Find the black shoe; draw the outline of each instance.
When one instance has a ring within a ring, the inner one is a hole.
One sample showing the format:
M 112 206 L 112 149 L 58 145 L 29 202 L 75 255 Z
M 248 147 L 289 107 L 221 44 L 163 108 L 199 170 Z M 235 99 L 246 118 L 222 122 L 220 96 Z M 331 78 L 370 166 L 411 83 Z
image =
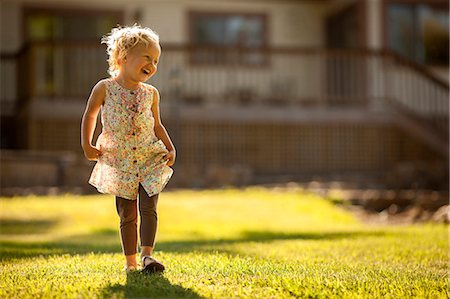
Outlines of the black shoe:
M 149 274 L 158 273 L 160 273 L 164 271 L 165 269 L 164 265 L 158 261 L 154 258 L 150 256 L 143 256 L 142 259 L 142 268 L 141 272 Z

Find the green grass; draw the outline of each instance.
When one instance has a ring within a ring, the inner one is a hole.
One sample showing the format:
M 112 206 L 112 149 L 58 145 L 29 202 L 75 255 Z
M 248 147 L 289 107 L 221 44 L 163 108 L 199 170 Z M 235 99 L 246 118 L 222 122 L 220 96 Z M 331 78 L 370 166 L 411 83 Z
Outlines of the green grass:
M 136 273 L 127 274 L 122 270 L 124 264 L 117 227 L 118 221 L 112 196 L 77 196 L 0 198 L 0 246 L 1 261 L 0 298 L 413 298 L 448 298 L 448 227 L 443 225 L 391 226 L 371 226 L 360 223 L 350 214 L 322 198 L 298 191 L 285 191 L 256 188 L 250 188 L 243 190 L 191 191 L 164 192 L 159 198 L 159 226 L 155 256 L 166 264 L 167 271 L 162 275 L 148 276 Z

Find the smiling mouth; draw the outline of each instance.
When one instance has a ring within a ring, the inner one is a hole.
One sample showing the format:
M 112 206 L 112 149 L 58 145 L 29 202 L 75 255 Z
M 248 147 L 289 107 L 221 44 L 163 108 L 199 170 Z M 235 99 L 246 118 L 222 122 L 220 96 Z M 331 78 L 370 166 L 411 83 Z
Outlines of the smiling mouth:
M 145 75 L 149 75 L 150 73 L 150 71 L 146 69 L 143 69 L 142 71 Z

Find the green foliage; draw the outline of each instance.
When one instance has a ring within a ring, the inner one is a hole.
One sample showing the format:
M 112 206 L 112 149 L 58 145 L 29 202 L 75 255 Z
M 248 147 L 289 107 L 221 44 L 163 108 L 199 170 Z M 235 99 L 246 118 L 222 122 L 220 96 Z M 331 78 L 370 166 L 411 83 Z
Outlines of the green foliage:
M 124 260 L 121 251 L 117 219 L 113 196 L 77 196 L 4 198 L 0 199 L 0 253 L 1 261 L 0 298 L 412 298 L 448 298 L 448 227 L 441 225 L 400 226 L 368 226 L 358 222 L 352 215 L 326 200 L 307 193 L 256 188 L 250 188 L 243 190 L 189 191 L 164 192 L 159 198 L 159 228 L 155 257 L 164 262 L 167 269 L 164 274 L 151 276 L 123 271 Z

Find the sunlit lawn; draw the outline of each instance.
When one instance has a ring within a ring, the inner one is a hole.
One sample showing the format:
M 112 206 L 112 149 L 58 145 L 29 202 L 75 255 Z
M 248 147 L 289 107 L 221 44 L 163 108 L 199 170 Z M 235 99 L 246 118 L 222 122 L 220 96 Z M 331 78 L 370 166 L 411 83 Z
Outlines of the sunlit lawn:
M 287 191 L 258 188 L 250 188 L 243 190 L 189 191 L 164 192 L 159 198 L 159 229 L 155 256 L 166 264 L 167 271 L 162 275 L 125 274 L 123 266 L 117 219 L 113 196 L 77 196 L 2 198 L 0 211 L 1 255 L 0 298 L 325 298 L 448 298 L 448 231 L 446 225 L 395 226 L 371 226 L 360 223 L 348 212 L 319 197 L 299 191 Z

